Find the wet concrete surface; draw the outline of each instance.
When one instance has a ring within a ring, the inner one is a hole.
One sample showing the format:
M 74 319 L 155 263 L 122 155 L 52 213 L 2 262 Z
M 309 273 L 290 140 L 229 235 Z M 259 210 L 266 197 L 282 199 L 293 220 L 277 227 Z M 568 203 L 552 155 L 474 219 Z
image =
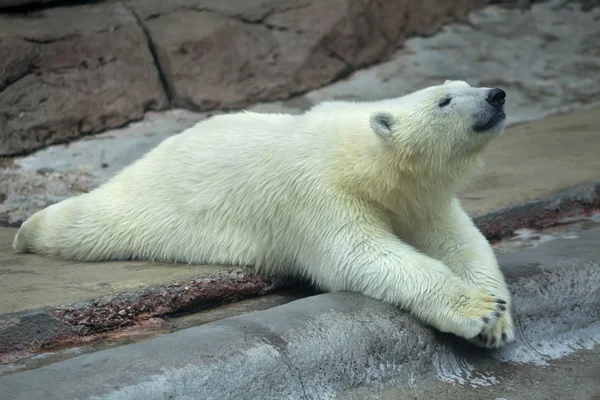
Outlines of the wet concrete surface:
M 472 215 L 501 208 L 515 202 L 532 200 L 558 192 L 574 184 L 597 181 L 600 175 L 600 107 L 596 107 L 591 110 L 551 117 L 528 124 L 519 125 L 507 130 L 503 135 L 492 142 L 486 153 L 485 168 L 481 175 L 477 176 L 461 196 L 465 207 Z
M 38 368 L 80 355 L 147 340 L 170 333 L 231 317 L 268 309 L 319 293 L 306 285 L 297 288 L 249 299 L 204 310 L 163 315 L 159 318 L 151 318 L 147 321 L 139 321 L 133 325 L 95 335 L 83 336 L 79 341 L 59 344 L 48 349 L 30 353 L 17 352 L 0 357 L 0 376 L 12 372 Z M 577 240 L 581 232 L 600 227 L 600 211 L 590 216 L 583 215 L 568 220 L 563 224 L 540 230 L 521 229 L 512 237 L 506 238 L 493 244 L 494 250 L 498 256 L 536 247 L 558 239 Z M 47 328 L 49 324 L 44 324 L 43 328 Z M 32 328 L 39 330 L 39 325 Z
M 218 273 L 231 268 L 225 267 L 143 262 L 120 262 L 80 263 L 46 258 L 31 254 L 16 254 L 11 246 L 17 229 L 0 228 L 0 314 L 44 307 L 56 306 L 102 296 L 143 289 L 154 285 L 171 284 Z
M 250 312 L 266 310 L 281 305 L 303 298 L 317 294 L 316 290 L 307 285 L 293 289 L 252 299 L 243 300 L 238 302 L 199 312 L 173 315 L 166 317 L 166 321 L 170 324 L 172 332 L 217 321 L 222 319 L 245 314 Z
M 571 355 L 550 362 L 544 366 L 521 364 L 490 365 L 485 370 L 486 376 L 493 376 L 494 380 L 487 380 L 486 385 L 475 385 L 433 380 L 412 385 L 401 384 L 386 388 L 361 388 L 344 393 L 335 399 L 344 400 L 416 400 L 433 399 L 456 400 L 600 400 L 600 344 L 589 350 L 580 350 Z
M 240 269 L 231 269 L 212 274 L 204 275 L 184 282 L 145 287 L 141 290 L 123 292 L 54 307 L 47 306 L 39 309 L 0 314 L 0 362 L 5 363 L 24 358 L 39 351 L 70 345 L 76 346 L 107 337 L 119 336 L 119 332 L 132 328 L 154 327 L 158 317 L 164 318 L 169 316 L 200 311 L 248 298 L 263 296 L 283 288 L 285 284 L 255 275 L 248 271 Z
M 231 317 L 245 314 L 251 312 L 265 310 L 313 295 L 315 291 L 308 287 L 304 287 L 283 291 L 279 293 L 266 295 L 256 298 L 243 300 L 230 304 L 221 305 L 214 308 L 187 313 L 178 313 L 171 315 L 163 315 L 159 318 L 152 318 L 134 325 L 88 337 L 82 337 L 78 342 L 62 343 L 49 349 L 28 353 L 14 353 L 7 357 L 0 357 L 0 376 L 14 372 L 35 369 L 69 359 L 77 356 L 144 341 L 181 330 Z

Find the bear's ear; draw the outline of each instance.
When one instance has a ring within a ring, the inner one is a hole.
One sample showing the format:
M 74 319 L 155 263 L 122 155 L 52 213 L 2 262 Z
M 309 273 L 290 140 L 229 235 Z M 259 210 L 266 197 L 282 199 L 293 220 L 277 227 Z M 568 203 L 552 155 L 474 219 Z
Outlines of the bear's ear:
M 393 136 L 394 130 L 394 126 L 396 123 L 394 116 L 392 114 L 385 112 L 376 112 L 371 115 L 370 120 L 370 125 L 374 133 L 381 138 L 385 140 L 389 140 Z
M 444 85 L 452 82 L 453 81 L 448 79 L 444 81 Z

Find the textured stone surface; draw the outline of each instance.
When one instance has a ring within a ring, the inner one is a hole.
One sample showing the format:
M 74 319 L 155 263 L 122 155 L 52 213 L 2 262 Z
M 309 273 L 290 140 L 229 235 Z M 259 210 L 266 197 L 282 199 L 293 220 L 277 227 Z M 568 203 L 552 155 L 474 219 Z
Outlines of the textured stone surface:
M 48 306 L 39 310 L 0 314 L 0 362 L 5 362 L 42 349 L 73 345 L 98 339 L 104 332 L 143 325 L 157 317 L 177 313 L 203 310 L 251 297 L 266 295 L 283 286 L 238 268 L 218 271 L 225 268 L 214 267 L 215 273 L 203 275 L 196 275 L 181 282 L 147 287 L 139 290 L 113 294 L 60 306 Z M 2 265 L 1 272 L 7 272 L 6 265 Z
M 320 87 L 356 69 L 383 59 L 402 44 L 405 38 L 412 35 L 433 33 L 444 23 L 450 20 L 464 17 L 468 11 L 480 7 L 485 2 L 478 0 L 454 0 L 445 2 L 413 0 L 332 0 L 327 2 L 314 0 L 214 0 L 210 1 L 182 0 L 167 2 L 160 0 L 134 0 L 128 4 L 148 29 L 175 104 L 200 110 L 238 108 L 254 102 L 286 99 L 292 95 Z
M 10 8 L 26 6 L 36 6 L 56 2 L 56 0 L 0 0 L 0 9 L 6 8 Z
M 577 239 L 564 239 L 501 257 L 500 261 L 514 296 L 517 335 L 514 343 L 495 351 L 479 349 L 452 335 L 442 334 L 418 322 L 408 314 L 381 302 L 352 293 L 335 293 L 313 296 L 265 311 L 255 312 L 188 329 L 143 342 L 84 355 L 30 371 L 18 372 L 0 377 L 3 393 L 11 399 L 59 398 L 64 400 L 80 398 L 143 400 L 174 398 L 183 399 L 329 399 L 344 391 L 361 387 L 393 385 L 405 388 L 409 395 L 416 386 L 439 381 L 462 386 L 474 395 L 519 376 L 519 368 L 546 365 L 579 349 L 593 349 L 600 341 L 600 252 L 597 246 L 600 229 L 580 233 Z M 593 389 L 597 374 L 587 373 L 576 394 L 598 395 Z M 564 368 L 554 374 L 561 378 L 567 373 Z M 536 389 L 543 391 L 545 386 L 538 381 Z M 541 375 L 551 382 L 553 374 Z M 545 399 L 557 398 L 549 392 Z
M 392 97 L 451 79 L 467 80 L 471 85 L 502 87 L 508 94 L 506 107 L 509 124 L 523 123 L 554 114 L 583 109 L 600 100 L 600 6 L 584 13 L 579 4 L 559 0 L 535 4 L 527 11 L 491 6 L 469 13 L 469 24 L 449 24 L 432 38 L 417 37 L 407 40 L 403 49 L 397 52 L 391 60 L 354 73 L 346 79 L 307 94 L 295 102 L 298 109 L 309 107 L 318 102 L 333 99 L 356 100 L 376 100 Z
M 69 197 L 86 192 L 117 172 L 134 159 L 138 158 L 155 146 L 166 137 L 176 134 L 204 116 L 175 110 L 162 113 L 150 113 L 143 121 L 134 123 L 125 128 L 87 137 L 79 141 L 66 145 L 52 146 L 46 150 L 52 165 L 42 165 L 24 169 L 20 167 L 15 158 L 0 160 L 0 226 L 19 226 L 32 212 Z M 68 154 L 55 152 L 60 149 L 68 149 Z
M 170 104 L 200 110 L 239 108 L 254 102 L 279 100 L 320 87 L 354 70 L 385 58 L 409 36 L 432 33 L 449 20 L 463 18 L 467 12 L 483 5 L 484 0 L 454 0 L 445 2 L 410 0 L 335 0 L 324 2 L 313 0 L 179 0 L 167 2 L 160 0 L 132 0 L 124 2 L 104 2 L 67 7 L 43 8 L 24 14 L 0 14 L 0 156 L 26 153 L 51 144 L 75 139 L 83 135 L 117 127 L 142 117 L 145 111 L 165 108 Z
M 123 125 L 129 121 L 142 118 L 146 110 L 166 108 L 168 104 L 144 33 L 133 15 L 121 3 L 110 3 L 46 9 L 27 14 L 0 14 L 0 157 L 31 151 L 50 144 L 70 140 L 83 135 Z
M 286 101 L 251 105 L 248 110 L 264 112 L 300 112 L 320 101 L 332 99 L 373 100 L 397 96 L 441 81 L 447 77 L 467 80 L 474 85 L 497 84 L 507 90 L 508 123 L 515 125 L 559 113 L 577 111 L 527 125 L 515 126 L 493 142 L 487 156 L 486 170 L 466 191 L 463 200 L 468 210 L 477 214 L 506 206 L 516 201 L 531 200 L 554 193 L 575 184 L 600 180 L 600 141 L 596 140 L 600 113 L 600 22 L 600 8 L 583 13 L 576 4 L 550 2 L 537 5 L 526 11 L 492 6 L 469 14 L 473 27 L 457 24 L 447 25 L 440 33 L 428 38 L 413 38 L 406 41 L 406 48 L 397 52 L 390 61 L 354 73 L 344 80 Z M 164 113 L 151 113 L 144 121 L 100 135 L 94 135 L 67 146 L 54 146 L 15 161 L 16 168 L 0 168 L 0 225 L 17 226 L 32 213 L 48 205 L 96 186 L 142 155 L 161 141 L 205 118 L 206 114 L 175 110 Z M 180 3 L 148 3 L 147 9 L 140 6 L 137 13 L 150 24 Z M 259 20 L 269 13 L 271 2 L 263 1 L 247 2 L 245 19 Z M 214 1 L 220 14 L 239 22 L 233 3 Z M 272 19 L 286 13 L 273 14 Z

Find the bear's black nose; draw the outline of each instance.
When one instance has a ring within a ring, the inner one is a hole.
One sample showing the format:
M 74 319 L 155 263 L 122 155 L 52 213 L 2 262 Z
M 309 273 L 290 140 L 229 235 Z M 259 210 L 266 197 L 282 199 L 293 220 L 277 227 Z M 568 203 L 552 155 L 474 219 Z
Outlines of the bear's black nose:
M 488 94 L 486 101 L 492 106 L 495 108 L 500 108 L 504 105 L 505 101 L 506 94 L 503 90 L 498 88 L 494 88 L 489 91 Z

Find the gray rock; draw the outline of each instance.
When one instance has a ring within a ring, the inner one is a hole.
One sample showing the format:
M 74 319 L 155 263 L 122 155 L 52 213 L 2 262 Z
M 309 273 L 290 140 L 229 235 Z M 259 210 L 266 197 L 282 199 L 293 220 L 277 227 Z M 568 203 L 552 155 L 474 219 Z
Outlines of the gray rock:
M 24 15 L 14 14 L 0 14 L 0 156 L 14 155 L 28 152 L 56 143 L 68 141 L 87 134 L 121 126 L 133 120 L 141 119 L 146 111 L 166 108 L 168 103 L 144 33 L 134 17 L 122 4 L 112 2 L 99 4 L 45 9 Z
M 327 2 L 311 0 L 243 0 L 215 1 L 181 0 L 165 2 L 161 0 L 133 0 L 124 3 L 112 2 L 40 9 L 24 14 L 0 14 L 0 156 L 23 154 L 56 143 L 70 141 L 84 135 L 114 128 L 143 117 L 145 111 L 168 108 L 169 104 L 199 110 L 240 108 L 254 102 L 279 100 L 323 86 L 354 70 L 374 63 L 390 55 L 409 36 L 433 33 L 448 21 L 464 18 L 468 12 L 484 5 L 482 0 L 453 0 L 433 5 L 417 0 L 338 0 Z M 29 3 L 21 0 L 17 6 Z
M 252 0 L 211 1 L 183 0 L 168 2 L 160 0 L 135 0 L 128 4 L 147 28 L 154 44 L 175 105 L 200 110 L 241 108 L 253 103 L 286 99 L 293 95 L 321 87 L 357 69 L 374 63 L 385 58 L 401 45 L 407 37 L 433 33 L 449 20 L 463 19 L 468 12 L 482 6 L 484 2 L 479 0 L 450 0 L 443 2 L 423 2 L 419 0 L 338 0 L 325 2 L 313 0 Z
M 77 399 L 249 399 L 328 399 L 339 393 L 363 387 L 383 386 L 392 383 L 409 391 L 412 387 L 440 381 L 475 387 L 494 384 L 516 367 L 525 364 L 534 367 L 600 343 L 600 251 L 597 246 L 600 239 L 600 229 L 581 232 L 578 239 L 559 239 L 532 249 L 503 256 L 500 260 L 514 295 L 517 341 L 495 352 L 479 349 L 454 336 L 443 334 L 421 324 L 409 315 L 391 306 L 357 294 L 333 293 L 314 296 L 264 311 L 255 312 L 188 329 L 143 342 L 85 355 L 27 372 L 17 372 L 0 378 L 0 385 L 6 398 L 32 400 L 44 398 Z M 500 368 L 500 376 L 490 376 L 488 370 Z
M 508 123 L 512 125 L 531 121 L 555 114 L 583 109 L 600 100 L 600 7 L 584 13 L 577 2 L 551 1 L 533 5 L 529 10 L 509 9 L 498 6 L 492 6 L 469 13 L 469 24 L 449 24 L 431 38 L 419 37 L 409 39 L 392 60 L 354 73 L 346 79 L 305 95 L 303 109 L 321 101 L 334 99 L 355 100 L 377 100 L 401 95 L 450 79 L 465 80 L 476 86 L 501 87 L 507 92 L 507 107 Z

